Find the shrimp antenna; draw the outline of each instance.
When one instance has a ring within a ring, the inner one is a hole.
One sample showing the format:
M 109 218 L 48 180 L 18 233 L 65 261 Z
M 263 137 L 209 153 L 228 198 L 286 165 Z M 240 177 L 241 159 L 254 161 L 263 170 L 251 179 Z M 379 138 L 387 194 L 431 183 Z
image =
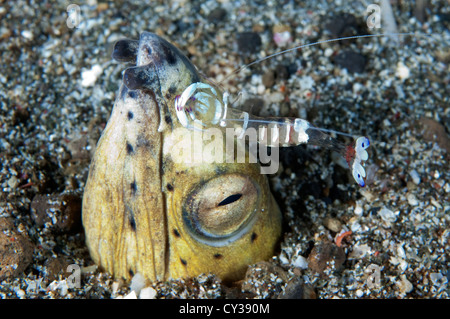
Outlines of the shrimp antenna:
M 362 35 L 351 36 L 332 39 L 323 40 L 298 46 L 278 52 L 265 57 L 254 61 L 248 64 L 242 66 L 236 69 L 224 78 L 221 82 L 222 82 L 234 75 L 247 68 L 253 65 L 283 54 L 294 51 L 304 48 L 321 44 L 334 42 L 353 39 L 364 38 L 378 37 L 395 36 L 401 36 L 416 35 L 412 32 L 408 32 L 406 33 L 384 33 L 380 34 Z

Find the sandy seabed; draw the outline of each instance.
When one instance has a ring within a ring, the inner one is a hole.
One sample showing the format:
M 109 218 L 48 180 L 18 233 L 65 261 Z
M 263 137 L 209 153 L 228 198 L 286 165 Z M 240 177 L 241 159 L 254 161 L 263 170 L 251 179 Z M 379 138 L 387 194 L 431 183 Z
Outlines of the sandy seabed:
M 310 145 L 280 150 L 280 170 L 269 178 L 272 190 L 283 213 L 284 229 L 279 249 L 271 260 L 251 266 L 242 282 L 234 287 L 224 286 L 216 276 L 206 274 L 195 278 L 153 283 L 140 293 L 141 297 L 154 298 L 448 298 L 450 274 L 449 191 L 449 108 L 450 14 L 447 1 L 430 1 L 425 9 L 407 1 L 391 1 L 397 32 L 415 33 L 411 36 L 370 38 L 327 43 L 285 54 L 248 68 L 223 82 L 224 88 L 234 95 L 242 91 L 242 106 L 261 116 L 291 116 L 307 119 L 317 126 L 370 138 L 369 159 L 366 164 L 368 186 L 362 189 L 355 184 L 342 161 L 331 152 Z M 0 1 L 0 160 L 0 213 L 3 247 L 7 239 L 16 238 L 20 253 L 12 255 L 0 250 L 0 298 L 118 298 L 140 296 L 130 286 L 97 269 L 90 258 L 76 214 L 87 176 L 90 159 L 98 139 L 109 117 L 125 65 L 110 60 L 114 42 L 125 37 L 137 39 L 143 30 L 157 33 L 180 48 L 205 75 L 217 82 L 244 64 L 293 46 L 338 37 L 386 32 L 387 18 L 383 14 L 380 29 L 368 30 L 366 4 L 359 1 L 270 2 L 256 1 L 154 1 L 150 4 L 90 1 L 79 5 L 81 16 L 76 28 L 68 27 L 66 3 L 49 4 L 36 1 Z M 70 288 L 58 272 L 71 264 L 79 265 L 82 273 L 80 288 Z M 33 214 L 32 208 L 41 208 L 51 201 L 45 215 Z M 62 213 L 74 212 L 73 223 L 61 221 Z M 250 32 L 248 43 L 238 40 L 242 32 Z M 42 285 L 33 286 L 40 277 Z

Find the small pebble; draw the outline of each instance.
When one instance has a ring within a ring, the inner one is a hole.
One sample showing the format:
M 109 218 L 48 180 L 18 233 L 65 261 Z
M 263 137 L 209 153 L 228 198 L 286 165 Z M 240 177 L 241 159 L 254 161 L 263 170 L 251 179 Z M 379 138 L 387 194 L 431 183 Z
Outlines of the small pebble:
M 139 296 L 139 299 L 155 299 L 156 295 L 156 291 L 155 289 L 151 287 L 149 287 L 141 289 Z
M 324 226 L 330 230 L 337 233 L 341 231 L 342 227 L 342 224 L 338 219 L 334 218 L 326 218 L 324 221 Z
M 396 75 L 398 77 L 402 80 L 408 79 L 410 75 L 410 71 L 409 68 L 405 66 L 402 62 L 398 62 L 397 66 Z
M 137 299 L 137 296 L 135 291 L 134 290 L 132 291 L 124 297 L 122 298 L 125 299 Z
M 333 243 L 321 241 L 316 243 L 309 256 L 308 257 L 308 264 L 310 269 L 318 273 L 323 273 L 326 268 L 331 267 L 337 270 L 342 266 L 346 259 L 344 250 Z
M 415 195 L 413 194 L 408 194 L 407 197 L 408 202 L 411 206 L 415 206 L 419 205 L 419 203 Z
M 355 215 L 360 216 L 363 214 L 363 209 L 361 205 L 357 203 L 354 210 Z
M 286 271 L 282 268 L 272 263 L 263 261 L 264 262 L 259 262 L 253 265 L 248 268 L 241 286 L 242 292 L 257 294 L 265 291 L 269 291 L 269 287 L 272 287 L 270 294 L 272 294 L 276 292 L 280 293 L 288 277 Z M 270 295 L 262 294 L 267 298 L 272 296 Z
M 34 249 L 34 245 L 26 238 L 16 231 L 13 223 L 6 218 L 0 218 L 0 281 L 8 277 L 15 277 L 22 273 L 25 270 L 32 260 Z
M 13 177 L 9 178 L 7 182 L 8 186 L 12 189 L 16 188 L 19 184 L 20 180 L 15 176 L 11 176 Z
M 430 280 L 432 281 L 433 285 L 437 286 L 441 286 L 443 284 L 448 283 L 447 278 L 440 273 L 431 273 L 430 276 Z
M 272 32 L 274 36 L 274 40 L 277 45 L 279 46 L 283 46 L 289 43 L 289 41 L 292 41 L 291 34 L 291 26 L 286 24 L 287 25 L 275 24 L 272 29 Z
M 47 268 L 47 279 L 51 281 L 58 279 L 58 276 L 66 274 L 67 268 L 69 265 L 69 263 L 67 259 L 63 257 L 58 257 L 54 258 L 52 257 L 47 260 L 45 264 Z
M 439 209 L 442 209 L 442 205 L 436 200 L 433 198 L 431 198 L 430 201 L 432 205 Z
M 409 172 L 410 175 L 413 181 L 416 185 L 419 185 L 421 181 L 420 177 L 417 171 L 415 170 L 413 170 Z
M 258 33 L 252 32 L 243 32 L 237 34 L 237 42 L 239 51 L 244 54 L 255 53 L 260 49 L 262 42 L 261 38 Z
M 353 84 L 352 90 L 354 94 L 354 95 L 358 95 L 362 93 L 365 88 L 361 83 L 357 82 Z
M 29 40 L 32 40 L 33 38 L 33 34 L 32 32 L 28 30 L 25 30 L 21 32 L 21 35 L 25 38 Z
M 270 88 L 274 85 L 275 81 L 275 73 L 273 70 L 269 70 L 265 72 L 262 77 L 262 82 L 266 88 Z
M 283 32 L 278 32 L 273 34 L 273 39 L 277 46 L 281 48 L 284 47 L 285 47 L 289 44 L 292 43 L 292 36 L 290 32 L 291 31 L 285 31 Z
M 411 282 L 406 278 L 406 275 L 402 275 L 401 274 L 400 281 L 396 281 L 396 284 L 399 289 L 401 293 L 405 294 L 409 293 L 413 290 L 413 286 Z
M 218 23 L 222 21 L 226 18 L 227 12 L 226 10 L 220 7 L 218 7 L 214 9 L 208 14 L 207 20 L 211 23 Z
M 22 298 L 21 299 L 25 297 L 26 295 L 25 291 L 21 289 L 17 289 L 19 290 L 16 290 L 16 294 L 18 298 Z
M 118 292 L 120 285 L 121 284 L 117 281 L 114 281 L 112 284 L 112 294 L 114 295 Z
M 444 190 L 446 193 L 450 193 L 450 183 L 445 183 L 444 187 L 443 185 Z
M 326 57 L 330 57 L 332 56 L 334 52 L 333 49 L 329 48 L 326 48 L 324 52 L 324 54 Z
M 306 90 L 313 89 L 315 83 L 314 79 L 310 76 L 304 76 L 300 78 L 299 84 L 302 90 Z
M 87 87 L 92 86 L 94 85 L 97 79 L 102 72 L 103 71 L 101 66 L 97 64 L 90 69 L 91 70 L 86 70 L 81 73 L 82 80 L 81 84 L 83 87 Z
M 361 259 L 363 258 L 369 254 L 371 250 L 369 245 L 365 244 L 361 244 L 363 245 L 358 245 L 353 247 L 351 252 L 348 257 L 350 259 Z
M 316 294 L 310 284 L 305 284 L 301 277 L 297 276 L 290 280 L 285 287 L 283 292 L 278 297 L 278 299 L 316 299 Z
M 31 203 L 31 218 L 38 226 L 51 225 L 53 231 L 57 232 L 68 233 L 76 232 L 81 230 L 81 198 L 78 194 L 65 193 L 60 194 L 51 194 L 41 195 L 39 194 L 34 197 Z
M 306 269 L 308 268 L 308 262 L 306 258 L 300 255 L 293 261 L 292 266 L 297 267 L 295 268 Z
M 107 10 L 109 6 L 108 3 L 104 2 L 100 3 L 97 6 L 97 11 L 100 12 Z
M 382 219 L 386 222 L 391 223 L 395 222 L 397 218 L 395 214 L 392 210 L 386 208 L 386 207 L 382 207 L 384 208 L 380 209 L 378 213 Z
M 440 146 L 438 147 L 445 149 L 450 155 L 450 136 L 447 134 L 445 126 L 439 122 L 433 119 L 427 118 L 423 118 L 418 121 L 419 126 L 421 127 L 421 131 L 417 134 L 427 142 L 435 142 Z
M 242 107 L 244 111 L 257 115 L 259 114 L 264 105 L 264 100 L 259 98 L 250 98 L 246 100 L 245 101 Z
M 136 292 L 136 295 L 139 295 L 140 291 L 145 287 L 146 283 L 146 281 L 144 277 L 139 273 L 138 273 L 134 275 L 131 281 L 130 288 L 131 290 Z
M 347 50 L 338 54 L 334 59 L 334 63 L 336 63 L 339 67 L 344 68 L 350 73 L 363 73 L 365 69 L 367 61 L 365 57 L 361 54 L 357 52 L 351 50 Z
M 278 92 L 273 92 L 268 96 L 268 100 L 273 103 L 279 103 L 283 101 L 284 99 L 284 95 L 282 93 Z
M 351 14 L 347 13 L 336 13 L 338 14 L 333 14 L 329 20 L 325 25 L 325 29 L 330 33 L 332 38 L 336 38 L 353 35 L 356 35 L 359 28 L 357 20 L 355 16 Z

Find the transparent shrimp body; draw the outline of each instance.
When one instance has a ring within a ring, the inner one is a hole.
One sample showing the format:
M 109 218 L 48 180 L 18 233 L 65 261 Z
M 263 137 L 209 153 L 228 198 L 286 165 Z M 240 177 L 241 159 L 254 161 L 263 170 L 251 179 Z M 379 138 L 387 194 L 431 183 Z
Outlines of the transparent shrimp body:
M 234 128 L 237 138 L 243 138 L 247 130 L 255 130 L 258 134 L 258 142 L 270 147 L 284 147 L 295 146 L 306 143 L 319 146 L 336 151 L 345 158 L 355 180 L 361 187 L 365 186 L 364 178 L 366 174 L 362 162 L 368 159 L 367 149 L 370 144 L 368 137 L 360 137 L 352 144 L 346 145 L 326 133 L 333 132 L 340 134 L 349 135 L 315 127 L 309 122 L 300 118 L 280 117 L 259 117 L 243 111 L 228 106 L 229 94 L 210 84 L 198 82 L 190 85 L 181 95 L 176 97 L 175 102 L 176 113 L 181 124 L 188 129 L 202 130 L 213 127 Z
M 175 98 L 175 106 L 178 119 L 183 126 L 190 129 L 205 129 L 209 127 L 217 126 L 220 120 L 222 120 L 226 115 L 228 100 L 228 94 L 221 91 L 208 84 L 197 82 L 192 84 L 183 91 L 183 93 Z

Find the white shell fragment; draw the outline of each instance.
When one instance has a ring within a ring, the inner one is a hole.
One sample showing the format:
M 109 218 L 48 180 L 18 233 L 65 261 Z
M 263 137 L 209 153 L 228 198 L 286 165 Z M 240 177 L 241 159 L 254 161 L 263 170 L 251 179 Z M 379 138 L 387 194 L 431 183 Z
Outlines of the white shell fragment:
M 448 283 L 448 281 L 446 277 L 445 277 L 440 273 L 431 273 L 430 275 L 430 279 L 435 286 L 440 286 Z
M 147 287 L 142 289 L 139 295 L 139 299 L 155 299 L 156 295 L 156 290 L 153 288 L 151 287 Z
M 136 292 L 136 295 L 138 295 L 145 286 L 145 278 L 139 273 L 138 273 L 134 275 L 131 281 L 130 288 L 131 290 Z
M 405 275 L 401 275 L 400 280 L 396 282 L 397 287 L 398 287 L 401 293 L 405 294 L 409 293 L 413 290 L 413 286 L 411 282 L 407 279 Z
M 386 208 L 387 207 L 383 207 L 378 213 L 381 218 L 386 222 L 391 223 L 395 222 L 397 218 L 395 213 L 391 210 Z
M 308 263 L 307 259 L 300 255 L 293 261 L 292 265 L 297 268 L 303 269 L 307 269 L 308 267 Z
M 419 185 L 421 181 L 421 179 L 417 171 L 415 170 L 410 171 L 409 173 L 411 177 L 413 182 L 417 185 Z
M 409 78 L 410 74 L 410 71 L 408 67 L 406 66 L 401 62 L 400 61 L 397 65 L 396 76 L 400 78 L 401 80 L 405 80 L 405 79 Z
M 90 70 L 86 70 L 81 73 L 82 80 L 81 85 L 84 87 L 88 87 L 94 85 L 98 77 L 102 72 L 103 70 L 101 66 L 97 64 L 95 64 Z
M 124 297 L 123 298 L 123 299 L 137 299 L 137 296 L 134 290 L 132 291 Z M 122 299 L 122 298 L 118 298 L 118 299 Z
M 405 197 L 407 197 L 408 202 L 411 206 L 415 206 L 419 205 L 419 202 L 414 194 L 409 194 Z

